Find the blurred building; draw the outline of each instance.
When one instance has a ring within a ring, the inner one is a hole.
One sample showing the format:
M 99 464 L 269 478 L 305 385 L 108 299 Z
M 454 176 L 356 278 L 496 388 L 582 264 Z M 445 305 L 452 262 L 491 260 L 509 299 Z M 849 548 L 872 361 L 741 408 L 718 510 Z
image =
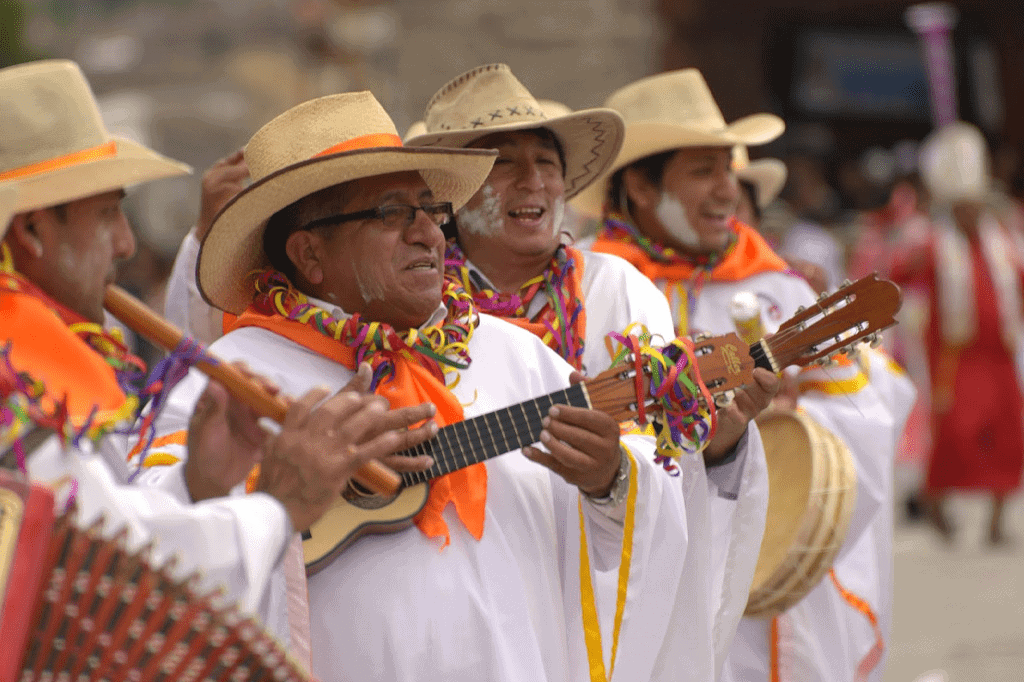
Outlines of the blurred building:
M 890 147 L 904 139 L 920 140 L 931 128 L 927 82 L 919 41 L 903 20 L 909 0 L 746 0 L 661 0 L 658 7 L 667 35 L 662 63 L 665 69 L 694 66 L 702 70 L 728 120 L 756 111 L 771 110 L 785 117 L 791 131 L 772 151 L 785 152 L 786 143 L 826 149 L 836 170 L 845 159 L 856 158 L 872 146 Z M 1019 147 L 1024 143 L 1024 59 L 1024 36 L 1017 28 L 1021 4 L 1016 0 L 951 0 L 960 15 L 953 32 L 958 105 L 961 118 L 977 123 L 995 140 Z

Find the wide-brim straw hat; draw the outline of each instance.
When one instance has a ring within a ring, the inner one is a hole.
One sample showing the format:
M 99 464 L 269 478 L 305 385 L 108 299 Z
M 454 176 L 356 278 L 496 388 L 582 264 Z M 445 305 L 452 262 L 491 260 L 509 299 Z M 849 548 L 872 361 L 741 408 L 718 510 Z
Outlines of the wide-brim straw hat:
M 435 146 L 464 147 L 485 136 L 496 133 L 542 128 L 550 130 L 560 141 L 565 157 L 565 198 L 573 197 L 595 181 L 615 159 L 623 140 L 623 119 L 613 110 L 601 108 L 581 110 L 557 116 L 548 116 L 544 107 L 522 84 L 505 64 L 491 64 L 478 67 L 455 78 L 436 92 L 426 107 L 423 123 L 425 131 L 406 138 L 409 146 Z
M 660 153 L 683 148 L 745 145 L 750 146 L 768 143 L 781 135 L 785 129 L 784 120 L 772 114 L 764 113 L 749 115 L 727 124 L 703 77 L 697 69 L 690 68 L 651 76 L 622 87 L 610 95 L 603 105 L 620 113 L 625 121 L 625 137 L 621 151 L 600 180 L 594 184 L 574 202 L 574 206 L 587 213 L 597 215 L 601 213 L 611 175 L 638 160 Z
M 106 130 L 89 84 L 76 63 L 66 60 L 45 60 L 9 67 L 0 71 L 0 182 L 13 182 L 19 185 L 19 198 L 15 208 L 16 213 L 48 207 L 154 180 L 187 174 L 191 168 L 125 138 L 113 136 Z
M 11 183 L 0 183 L 0 241 L 4 237 L 14 214 L 17 201 L 17 187 Z
M 733 167 L 738 179 L 751 183 L 755 189 L 758 207 L 763 208 L 768 205 L 777 197 L 784 187 L 788 173 L 785 163 L 779 159 L 771 158 L 766 158 L 750 161 L 746 148 L 741 146 L 734 148 L 733 159 Z
M 244 154 L 253 182 L 220 210 L 201 246 L 197 268 L 198 286 L 204 298 L 215 307 L 238 314 L 252 301 L 251 273 L 270 264 L 263 251 L 262 236 L 268 220 L 274 213 L 317 191 L 353 180 L 404 171 L 418 171 L 437 201 L 451 202 L 455 209 L 461 208 L 476 192 L 489 175 L 496 153 L 492 150 L 404 148 L 392 120 L 370 92 L 354 92 L 321 97 L 291 108 L 262 127 L 247 143 Z

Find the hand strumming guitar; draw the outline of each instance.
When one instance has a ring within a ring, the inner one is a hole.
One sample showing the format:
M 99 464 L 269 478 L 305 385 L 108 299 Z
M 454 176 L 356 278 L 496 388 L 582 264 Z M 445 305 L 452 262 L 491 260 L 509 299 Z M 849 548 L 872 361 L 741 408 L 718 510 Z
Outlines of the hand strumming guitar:
M 621 459 L 619 439 L 619 426 L 613 417 L 597 410 L 560 405 L 551 408 L 544 422 L 545 429 L 541 434 L 541 443 L 549 450 L 548 454 L 534 447 L 525 447 L 521 450 L 526 457 L 550 469 L 591 497 L 600 498 L 608 494 L 619 470 Z M 570 374 L 570 383 L 575 385 L 583 381 L 585 376 L 578 372 Z

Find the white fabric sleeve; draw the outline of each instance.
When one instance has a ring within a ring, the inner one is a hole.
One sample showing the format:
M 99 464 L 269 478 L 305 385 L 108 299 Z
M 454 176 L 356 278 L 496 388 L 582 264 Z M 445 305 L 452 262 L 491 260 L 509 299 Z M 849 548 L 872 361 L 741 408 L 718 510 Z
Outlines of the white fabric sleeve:
M 196 281 L 196 269 L 200 246 L 193 228 L 184 239 L 175 260 L 167 287 L 164 308 L 164 316 L 177 326 L 187 335 L 207 346 L 223 334 L 223 312 L 205 302 L 200 293 Z
M 109 534 L 126 527 L 129 548 L 136 549 L 151 541 L 155 543 L 152 555 L 154 565 L 160 565 L 176 555 L 179 559 L 173 569 L 175 576 L 183 577 L 198 571 L 201 576 L 201 589 L 209 590 L 223 586 L 227 600 L 238 602 L 241 608 L 266 620 L 269 607 L 269 582 L 291 536 L 291 525 L 284 507 L 270 496 L 260 493 L 239 497 L 224 498 L 186 505 L 164 490 L 117 484 L 101 458 L 74 451 L 63 451 L 55 439 L 30 458 L 29 474 L 34 480 L 53 481 L 70 474 L 77 482 L 77 522 L 84 527 L 103 517 Z
M 707 467 L 707 474 L 712 494 L 730 500 L 737 500 L 742 483 L 742 478 L 749 448 L 747 434 L 751 431 L 748 424 L 748 428 L 737 442 L 731 455 L 731 460 L 723 464 Z

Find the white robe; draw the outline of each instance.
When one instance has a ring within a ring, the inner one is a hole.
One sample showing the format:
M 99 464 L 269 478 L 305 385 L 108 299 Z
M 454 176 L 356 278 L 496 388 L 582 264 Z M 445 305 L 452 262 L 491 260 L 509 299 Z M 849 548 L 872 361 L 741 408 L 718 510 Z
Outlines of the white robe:
M 880 510 L 891 503 L 893 456 L 901 425 L 877 387 L 855 367 L 818 369 L 801 374 L 801 384 L 811 385 L 815 382 L 852 387 L 849 392 L 833 393 L 812 390 L 802 393 L 798 403 L 812 418 L 844 440 L 853 455 L 857 473 L 857 501 L 846 539 L 833 566 L 843 588 L 865 600 L 881 622 L 891 622 L 891 560 L 892 519 Z M 855 679 L 857 668 L 877 644 L 877 632 L 864 614 L 849 605 L 827 575 L 804 599 L 779 617 L 780 674 L 784 680 L 841 682 Z M 690 313 L 690 331 L 720 334 L 736 330 L 728 314 L 730 300 L 739 291 L 749 291 L 758 295 L 765 331 L 773 332 L 801 306 L 810 306 L 816 298 L 804 280 L 789 274 L 768 271 L 737 282 L 707 282 Z M 719 678 L 724 682 L 770 680 L 770 620 L 743 618 Z M 733 575 L 737 586 L 741 574 L 749 585 L 758 554 L 756 547 Z M 750 516 L 758 512 L 754 505 L 747 505 Z M 882 665 L 876 665 L 873 674 L 880 676 Z M 736 514 L 741 513 L 742 505 L 736 505 Z
M 580 604 L 578 490 L 556 475 L 515 452 L 487 461 L 488 495 L 483 539 L 473 540 L 449 507 L 445 514 L 452 542 L 445 550 L 414 527 L 398 533 L 362 538 L 309 580 L 313 672 L 321 680 L 589 680 Z M 681 478 L 672 478 L 652 463 L 653 444 L 649 438 L 637 436 L 622 439 L 636 456 L 639 490 L 629 588 L 615 668 L 615 679 L 711 680 L 714 674 L 706 564 L 706 485 L 702 462 L 696 457 L 683 462 Z M 464 405 L 467 418 L 566 387 L 571 368 L 533 335 L 505 322 L 483 314 L 469 346 L 473 361 L 452 392 Z M 344 386 L 353 372 L 265 329 L 241 328 L 221 338 L 211 349 L 224 360 L 244 359 L 252 369 L 280 385 L 285 394 L 298 395 L 316 385 Z M 610 656 L 617 576 L 621 553 L 623 508 L 609 509 L 583 502 L 606 665 Z M 194 373 L 177 388 L 162 420 L 161 430 L 181 428 L 206 379 Z M 277 618 L 280 633 L 287 634 L 287 624 Z M 144 481 L 158 480 L 158 471 L 144 477 Z
M 707 555 L 704 571 L 711 598 L 712 641 L 716 654 L 716 670 L 720 669 L 746 603 L 754 568 L 754 563 L 763 533 L 768 491 L 766 465 L 755 425 L 747 431 L 756 434 L 739 442 L 736 460 L 728 466 L 707 468 L 708 501 L 712 526 L 709 546 L 701 549 L 702 556 Z M 615 255 L 584 251 L 584 269 L 581 281 L 587 318 L 583 361 L 585 373 L 592 376 L 609 368 L 611 359 L 606 349 L 605 338 L 611 331 L 622 332 L 633 322 L 641 323 L 665 344 L 675 336 L 675 326 L 665 296 L 652 281 L 625 260 Z M 483 274 L 467 259 L 470 275 L 482 286 L 494 288 Z M 547 301 L 538 296 L 527 311 L 528 318 L 536 315 Z M 690 579 L 684 574 L 682 583 L 687 584 Z M 691 552 L 697 551 L 691 540 Z

